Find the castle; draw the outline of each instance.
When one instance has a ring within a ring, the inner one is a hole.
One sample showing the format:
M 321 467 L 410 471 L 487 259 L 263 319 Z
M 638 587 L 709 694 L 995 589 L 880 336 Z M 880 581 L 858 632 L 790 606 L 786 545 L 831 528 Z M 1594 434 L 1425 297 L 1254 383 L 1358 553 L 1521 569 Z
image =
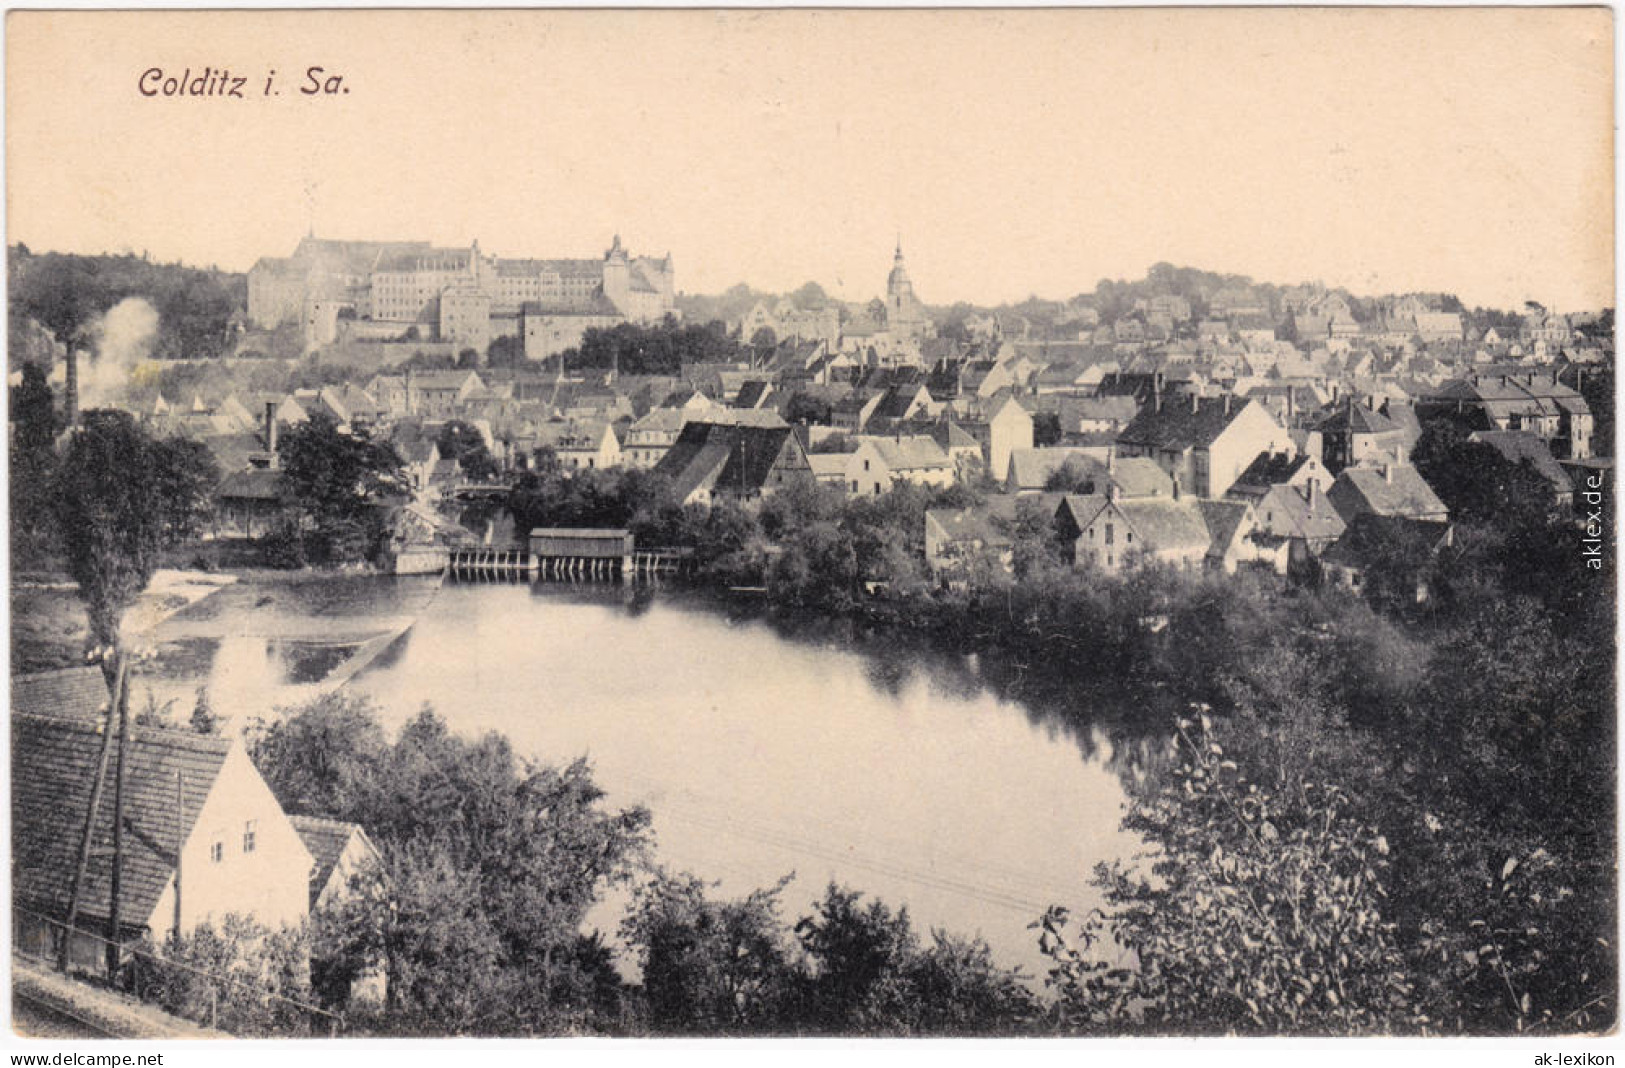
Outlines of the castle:
M 307 349 L 333 343 L 341 319 L 352 321 L 357 336 L 396 337 L 415 327 L 423 338 L 474 348 L 483 357 L 493 337 L 523 337 L 527 358 L 540 360 L 578 344 L 587 327 L 608 327 L 623 322 L 653 323 L 674 310 L 674 273 L 671 258 L 633 257 L 622 247 L 619 235 L 600 259 L 504 259 L 483 254 L 476 240 L 467 248 L 437 248 L 426 242 L 368 242 L 319 239 L 312 235 L 302 239 L 290 258 L 261 258 L 248 274 L 248 314 L 253 325 L 266 330 L 290 323 L 302 324 Z

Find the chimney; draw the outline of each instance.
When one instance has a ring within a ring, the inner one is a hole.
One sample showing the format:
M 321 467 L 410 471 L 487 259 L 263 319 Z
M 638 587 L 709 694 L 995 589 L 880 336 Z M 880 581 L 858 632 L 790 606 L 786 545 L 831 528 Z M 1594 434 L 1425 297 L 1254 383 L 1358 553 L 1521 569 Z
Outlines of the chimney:
M 1231 413 L 1231 404 L 1232 396 L 1228 391 L 1223 394 L 1223 407 L 1224 415 L 1228 417 Z
M 1307 484 L 1307 502 L 1309 510 L 1312 514 L 1317 504 L 1319 478 L 1310 478 Z
M 1172 480 L 1172 496 L 1173 500 L 1177 501 L 1181 499 L 1182 489 L 1180 476 L 1175 473 Z
M 1192 414 L 1196 414 L 1199 409 L 1199 398 L 1197 393 L 1193 391 L 1190 394 L 1190 409 Z
M 1375 394 L 1369 394 L 1366 398 L 1366 405 L 1369 411 L 1375 409 Z
M 408 367 L 405 374 L 404 389 L 406 415 L 415 415 L 414 392 L 414 372 L 412 368 Z
M 1119 487 L 1114 480 L 1108 480 L 1107 485 L 1106 494 L 1108 501 L 1115 503 L 1118 501 L 1120 492 Z
M 277 435 L 278 431 L 276 415 L 276 402 L 267 400 L 264 404 L 264 437 L 267 450 L 271 457 L 271 464 L 275 466 L 278 443 Z
M 1287 403 L 1286 408 L 1287 420 L 1289 427 L 1295 424 L 1295 389 L 1289 387 L 1287 393 Z
M 1108 475 L 1114 471 L 1115 457 L 1115 446 L 1108 448 L 1105 466 Z
M 76 425 L 78 414 L 78 370 L 77 351 L 71 342 L 67 347 L 65 377 L 64 414 L 65 424 L 70 427 Z
M 1385 482 L 1391 484 L 1393 480 L 1393 465 L 1386 462 L 1378 466 Z

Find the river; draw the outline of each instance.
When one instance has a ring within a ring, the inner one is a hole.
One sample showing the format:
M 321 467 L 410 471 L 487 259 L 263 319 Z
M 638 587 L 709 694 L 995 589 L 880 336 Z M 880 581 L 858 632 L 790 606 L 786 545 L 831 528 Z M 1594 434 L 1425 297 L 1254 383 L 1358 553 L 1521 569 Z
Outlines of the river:
M 1029 924 L 1051 903 L 1086 910 L 1099 902 L 1088 880 L 1096 862 L 1131 855 L 1137 841 L 1119 829 L 1124 776 L 1138 751 L 1098 725 L 1083 725 L 1005 698 L 983 679 L 972 660 L 832 627 L 785 628 L 675 591 L 355 578 L 289 583 L 240 582 L 161 623 L 134 700 L 173 701 L 184 719 L 200 685 L 235 728 L 339 684 L 372 698 L 394 728 L 428 702 L 460 732 L 502 731 L 522 754 L 556 764 L 586 754 L 611 805 L 645 803 L 653 813 L 659 863 L 721 882 L 722 893 L 741 894 L 796 873 L 782 900 L 787 918 L 801 915 L 832 879 L 908 908 L 923 936 L 931 926 L 986 938 L 999 962 L 1040 976 L 1045 966 Z M 593 921 L 613 935 L 625 899 L 618 894 L 594 912 Z

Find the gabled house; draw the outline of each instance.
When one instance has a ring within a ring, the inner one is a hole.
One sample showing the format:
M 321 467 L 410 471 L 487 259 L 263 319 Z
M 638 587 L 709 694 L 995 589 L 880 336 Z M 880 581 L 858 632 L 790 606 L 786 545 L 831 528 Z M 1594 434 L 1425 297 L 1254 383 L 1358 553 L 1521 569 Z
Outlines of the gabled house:
M 830 424 L 836 428 L 849 433 L 858 433 L 862 431 L 874 414 L 881 401 L 883 394 L 879 392 L 871 393 L 856 390 L 836 401 L 831 410 Z
M 622 454 L 621 446 L 611 423 L 587 420 L 544 424 L 538 428 L 538 445 L 552 447 L 562 468 L 570 470 L 605 469 L 620 466 Z
M 1423 420 L 1442 415 L 1455 419 L 1468 429 L 1525 430 L 1547 442 L 1558 459 L 1580 459 L 1591 455 L 1594 419 L 1586 400 L 1577 390 L 1558 380 L 1558 373 L 1545 374 L 1530 372 L 1470 376 L 1449 381 L 1417 401 L 1417 415 Z
M 1249 502 L 1233 500 L 1211 500 L 1199 499 L 1195 503 L 1209 534 L 1209 547 L 1204 563 L 1208 569 L 1234 574 L 1239 564 L 1265 564 L 1278 571 L 1284 570 L 1285 547 L 1271 551 L 1252 538 L 1255 522 L 1253 506 Z
M 853 496 L 879 496 L 901 481 L 923 486 L 945 488 L 953 484 L 956 474 L 955 464 L 930 436 L 919 435 L 899 437 L 864 437 L 859 439 L 858 449 L 847 457 L 846 474 L 849 494 Z
M 691 420 L 653 470 L 670 478 L 677 498 L 682 503 L 708 504 L 726 498 L 747 506 L 790 485 L 812 482 L 814 476 L 804 447 L 790 426 L 771 427 Z
M 1322 573 L 1329 584 L 1360 592 L 1374 593 L 1413 603 L 1423 603 L 1431 597 L 1430 577 L 1438 557 L 1453 545 L 1453 528 L 1446 522 L 1365 513 L 1356 517 L 1342 536 L 1321 555 Z
M 1292 438 L 1256 400 L 1240 400 L 1228 394 L 1219 397 L 1167 396 L 1158 391 L 1117 438 L 1118 457 L 1146 457 L 1154 460 L 1185 493 L 1204 498 L 1220 498 L 1261 452 L 1279 452 L 1292 450 Z
M 1017 448 L 1031 448 L 1033 444 L 1033 421 L 1030 413 L 1008 393 L 989 402 L 985 424 L 987 431 L 987 453 L 988 471 L 1001 472 L 1008 470 L 1010 452 Z
M 1325 467 L 1334 473 L 1356 464 L 1378 462 L 1382 460 L 1401 462 L 1408 458 L 1411 441 L 1405 427 L 1376 409 L 1374 399 L 1364 404 L 1356 403 L 1352 396 L 1345 396 L 1343 402 L 1330 414 L 1316 424 L 1315 429 L 1321 434 Z
M 1571 505 L 1574 499 L 1574 483 L 1560 462 L 1554 457 L 1544 441 L 1525 431 L 1506 430 L 1502 431 L 1477 431 L 1469 435 L 1469 441 L 1490 445 L 1512 464 L 1527 463 L 1550 485 L 1554 495 L 1554 503 L 1559 509 Z
M 259 538 L 269 532 L 283 513 L 280 489 L 281 471 L 267 468 L 245 467 L 225 476 L 217 488 L 214 527 L 217 536 Z
M 645 469 L 654 467 L 677 439 L 683 427 L 694 416 L 691 410 L 681 407 L 653 409 L 629 426 L 622 450 L 623 461 L 627 467 Z
M 1006 571 L 1011 567 L 1013 544 L 1009 535 L 1000 529 L 986 509 L 931 509 L 926 512 L 924 542 L 926 562 L 935 577 L 951 582 L 961 580 L 980 562 L 994 561 Z
M 182 934 L 235 912 L 271 929 L 298 926 L 308 916 L 311 854 L 248 757 L 240 740 L 175 729 L 144 727 L 132 731 L 125 771 L 124 840 L 119 939 L 128 942 L 146 936 L 160 942 L 178 925 Z M 13 685 L 12 740 L 12 807 L 13 935 L 17 946 L 42 955 L 53 952 L 56 926 L 67 918 L 81 840 L 103 743 L 105 687 L 98 691 L 81 678 L 75 707 L 41 703 L 26 685 Z M 110 915 L 114 791 L 108 783 L 92 818 L 90 859 L 81 883 L 76 927 L 99 936 Z M 82 967 L 100 968 L 104 945 L 87 933 L 69 942 L 70 959 Z
M 288 818 L 313 859 L 309 880 L 309 910 L 313 913 L 333 907 L 349 897 L 351 880 L 367 872 L 382 870 L 382 856 L 359 824 L 302 815 L 293 815 Z
M 1333 479 L 1312 454 L 1261 454 L 1226 494 L 1228 499 L 1247 502 L 1253 508 L 1253 529 L 1248 536 L 1261 556 L 1268 555 L 1282 575 L 1300 568 L 1343 533 L 1346 524 L 1325 494 Z
M 1163 563 L 1184 571 L 1201 570 L 1214 541 L 1196 502 L 1189 497 L 1121 499 L 1111 492 L 1093 495 L 1064 495 L 1054 517 L 1055 532 L 1074 565 L 1118 572 L 1149 562 Z
M 943 420 L 931 425 L 930 436 L 947 455 L 954 465 L 957 477 L 962 481 L 969 482 L 975 474 L 983 469 L 985 461 L 980 443 L 969 433 L 953 421 Z
M 1327 492 L 1328 498 L 1346 524 L 1352 526 L 1356 516 L 1366 514 L 1422 520 L 1448 521 L 1448 509 L 1413 466 L 1381 462 L 1375 465 L 1350 467 L 1343 470 Z
M 1106 458 L 1111 455 L 1111 447 L 1062 447 L 1053 446 L 1040 448 L 1020 448 L 1011 450 L 1009 466 L 1004 479 L 1004 492 L 1020 494 L 1043 492 L 1050 478 L 1070 463 L 1076 468 L 1087 469 L 1092 465 L 1104 468 Z

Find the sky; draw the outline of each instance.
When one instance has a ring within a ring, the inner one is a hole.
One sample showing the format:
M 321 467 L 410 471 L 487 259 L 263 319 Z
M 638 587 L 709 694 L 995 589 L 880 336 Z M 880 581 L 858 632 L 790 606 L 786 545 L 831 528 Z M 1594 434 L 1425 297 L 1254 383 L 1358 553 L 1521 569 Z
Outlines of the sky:
M 737 282 L 781 292 L 813 279 L 846 300 L 881 295 L 899 237 L 919 296 L 931 304 L 1067 297 L 1164 261 L 1283 283 L 1317 280 L 1362 294 L 1445 289 L 1472 305 L 1514 307 L 1531 298 L 1565 311 L 1613 304 L 1613 38 L 1606 8 L 1015 11 L 588 11 L 10 12 L 6 48 L 7 239 L 41 251 L 146 251 L 155 258 L 245 271 L 261 256 L 288 256 L 301 237 L 429 240 L 511 256 L 596 257 L 617 233 L 635 254 L 673 255 L 679 291 L 715 293 Z M 244 78 L 243 98 L 162 96 L 163 78 L 208 69 Z M 313 65 L 337 92 L 298 93 Z

